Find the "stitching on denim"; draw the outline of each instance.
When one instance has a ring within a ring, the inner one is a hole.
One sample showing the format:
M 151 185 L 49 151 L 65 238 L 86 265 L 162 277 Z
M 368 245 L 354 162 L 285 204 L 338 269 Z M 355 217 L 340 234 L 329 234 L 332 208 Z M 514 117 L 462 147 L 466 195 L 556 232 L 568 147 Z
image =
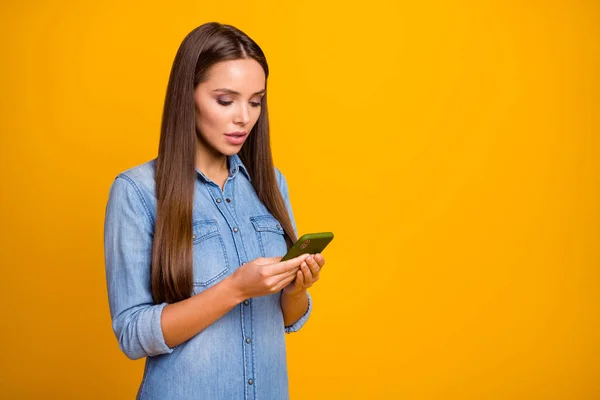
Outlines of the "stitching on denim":
M 226 248 L 218 227 L 216 220 L 201 220 L 193 223 L 193 229 L 200 225 L 212 226 L 214 229 L 202 236 L 193 240 L 193 245 L 196 245 L 205 240 L 215 237 L 217 237 L 221 245 L 222 252 L 223 258 L 225 261 L 225 268 L 213 277 L 206 281 L 198 282 L 193 282 L 193 287 L 204 287 L 209 285 L 217 280 L 221 277 L 229 272 L 229 266 Z
M 270 215 L 260 215 L 262 216 L 257 216 L 249 218 L 255 230 L 257 237 L 262 257 L 266 257 L 266 253 L 265 249 L 263 236 L 266 232 L 273 233 L 277 234 L 284 237 L 284 231 L 274 228 L 262 228 L 258 226 L 257 220 L 267 219 L 279 222 L 275 218 Z
M 250 217 L 250 220 L 254 228 L 257 232 L 272 232 L 284 235 L 283 229 L 279 229 L 276 227 L 277 225 L 282 226 L 277 219 L 270 215 L 261 215 L 259 216 Z M 261 225 L 259 221 L 264 221 L 262 220 L 272 221 L 272 225 Z
M 192 284 L 196 287 L 204 287 L 209 285 L 215 281 L 228 272 L 228 268 L 225 268 L 224 270 L 220 272 L 215 276 L 207 281 L 201 282 L 195 282 Z
M 225 206 L 226 213 L 221 207 L 216 206 L 218 210 L 222 216 L 225 220 L 227 224 L 231 227 L 230 219 L 226 216 L 227 212 L 233 221 L 234 226 L 240 227 L 240 226 L 235 215 L 231 212 L 227 206 Z M 224 254 L 225 255 L 226 271 L 229 271 L 229 261 L 227 255 L 227 253 L 224 242 L 221 234 L 219 237 Z M 232 233 L 233 242 L 238 256 L 238 262 L 240 258 L 239 256 L 238 247 L 237 243 L 235 239 L 235 233 Z M 208 185 L 204 185 L 210 197 L 215 200 L 212 190 L 210 189 Z M 243 240 L 240 235 L 240 240 L 245 251 L 246 251 Z M 245 257 L 248 255 L 246 253 Z
M 232 213 L 226 206 L 226 209 L 230 216 L 233 221 L 234 225 L 238 227 L 239 230 L 240 225 L 237 218 L 234 213 Z M 243 257 L 248 259 L 248 253 L 243 239 L 243 235 L 240 234 L 239 239 L 240 243 L 241 242 L 244 253 Z M 233 241 L 238 257 L 238 261 L 240 261 L 239 253 L 238 249 L 239 249 L 238 245 L 235 239 L 235 233 L 233 233 Z M 228 224 L 229 224 L 229 220 L 228 219 L 223 212 L 224 211 L 219 210 L 225 219 Z M 225 246 L 223 241 L 222 240 L 222 245 L 225 250 Z M 228 259 L 227 262 L 228 264 Z M 251 260 L 246 260 L 249 261 Z
M 119 178 L 123 179 L 131 184 L 135 190 L 139 198 L 143 205 L 147 215 L 152 225 L 153 227 L 154 225 L 154 221 L 151 214 L 148 206 L 145 201 L 141 192 L 141 191 L 136 184 L 131 178 L 126 175 L 122 174 L 121 174 L 116 178 L 119 179 Z
M 242 245 L 243 253 L 242 257 L 240 257 L 240 253 L 238 250 L 238 246 L 234 237 L 234 245 L 236 250 L 236 254 L 238 259 L 238 263 L 242 261 L 240 260 L 243 258 L 247 261 L 251 261 L 249 260 L 248 259 L 248 251 L 246 247 L 245 241 L 243 239 L 243 234 L 242 236 L 241 234 L 239 239 Z M 231 216 L 233 220 L 235 225 L 239 227 L 240 226 L 238 218 L 235 212 L 235 207 L 231 206 L 225 206 L 226 210 L 228 211 Z M 227 222 L 228 222 L 227 218 L 223 215 L 223 211 L 222 214 L 225 218 Z M 233 194 L 231 197 L 233 198 Z
M 248 395 L 247 381 L 248 379 L 246 367 L 246 357 L 244 345 L 244 341 L 242 340 L 242 347 L 243 363 L 244 377 L 243 386 L 244 384 L 245 399 L 247 399 Z M 243 310 L 243 306 L 244 305 L 240 304 L 240 314 L 242 339 L 244 338 L 244 325 Z
M 236 202 L 230 203 L 225 202 L 225 206 L 226 208 L 234 218 L 234 220 L 237 220 L 237 216 L 235 212 L 235 206 L 232 204 L 237 204 Z M 233 192 L 234 192 L 231 188 L 231 183 L 228 188 L 228 191 L 232 194 L 228 197 L 227 194 L 225 199 L 229 198 L 233 201 Z M 228 181 L 233 181 L 233 180 L 228 178 Z M 224 184 L 227 185 L 227 182 Z
M 258 392 L 256 387 L 257 383 L 257 371 L 255 363 L 255 357 L 256 359 L 255 352 L 255 339 L 254 324 L 255 326 L 254 319 L 254 313 L 252 309 L 253 303 L 250 303 L 250 307 L 249 312 L 250 310 L 251 328 L 251 334 L 252 340 L 251 344 L 252 360 L 253 375 L 252 379 L 254 380 L 254 389 L 253 387 L 254 392 L 254 396 L 255 400 L 257 399 L 256 393 Z
M 221 236 L 222 235 L 218 235 L 218 238 L 220 242 L 223 254 L 225 261 L 225 269 L 218 273 L 217 275 L 205 282 L 194 282 L 193 286 L 201 286 L 203 287 L 208 285 L 214 282 L 224 275 L 228 273 L 229 271 L 229 266 L 227 254 L 224 242 Z
M 194 245 L 206 239 L 208 239 L 219 234 L 218 224 L 217 224 L 216 220 L 200 220 L 202 221 L 197 221 L 193 223 L 192 231 L 194 231 L 197 227 L 202 226 L 210 226 L 211 230 L 202 236 L 197 237 L 193 241 Z
M 144 393 L 146 389 L 146 384 L 148 376 L 149 362 L 149 358 L 146 358 L 145 363 L 142 382 L 139 391 L 139 395 L 138 400 L 142 400 L 144 396 Z
M 262 239 L 262 237 L 261 233 L 257 231 L 256 233 L 258 238 L 259 245 L 261 252 L 261 254 L 264 258 L 265 256 L 265 251 Z
M 205 234 L 205 235 L 199 237 L 195 237 L 197 238 L 193 240 L 193 244 L 197 244 L 203 241 L 219 235 L 219 234 L 218 230 L 216 230 Z
M 246 245 L 242 237 L 240 237 L 241 243 L 242 241 L 242 245 L 244 252 L 244 259 L 246 259 L 248 263 L 250 260 L 247 259 L 249 258 L 248 255 L 249 253 L 246 247 Z M 239 255 L 239 251 L 238 254 L 238 264 L 241 261 Z
M 229 262 L 226 249 L 224 242 L 224 241 L 221 235 L 219 235 L 219 239 L 221 244 L 222 249 L 225 260 L 225 272 L 229 270 Z

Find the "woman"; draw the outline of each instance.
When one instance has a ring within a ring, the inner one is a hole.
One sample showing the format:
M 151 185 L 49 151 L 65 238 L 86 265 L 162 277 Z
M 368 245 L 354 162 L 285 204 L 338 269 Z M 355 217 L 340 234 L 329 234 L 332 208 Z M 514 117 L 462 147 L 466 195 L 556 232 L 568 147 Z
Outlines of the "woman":
M 111 187 L 105 219 L 105 252 L 107 284 L 113 328 L 123 352 L 131 359 L 147 357 L 143 380 L 138 391 L 138 399 L 286 399 L 288 395 L 284 332 L 296 332 L 305 322 L 311 311 L 310 297 L 306 291 L 318 278 L 325 261 L 321 254 L 305 255 L 283 262 L 278 262 L 297 237 L 285 178 L 273 165 L 270 148 L 266 90 L 268 67 L 265 57 L 258 45 L 245 34 L 232 26 L 209 23 L 196 28 L 184 39 L 174 60 L 165 101 L 158 158 L 119 174 Z

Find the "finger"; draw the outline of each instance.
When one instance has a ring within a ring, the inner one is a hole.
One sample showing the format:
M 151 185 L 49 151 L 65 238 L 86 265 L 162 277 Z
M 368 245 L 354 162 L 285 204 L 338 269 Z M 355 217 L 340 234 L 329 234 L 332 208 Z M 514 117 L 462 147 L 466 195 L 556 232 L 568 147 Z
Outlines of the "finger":
M 284 279 L 290 276 L 295 276 L 296 274 L 300 269 L 300 267 L 295 267 L 294 269 L 288 270 L 285 271 L 279 274 L 272 276 L 277 280 L 279 280 Z
M 301 275 L 302 275 L 300 271 L 296 271 L 298 272 L 284 279 L 277 284 L 273 291 L 274 293 L 279 291 L 281 290 L 290 284 L 296 279 L 297 280 L 293 284 L 295 288 L 302 284 L 301 281 L 299 284 L 299 279 L 301 279 Z
M 314 280 L 317 280 L 319 275 L 320 269 L 320 267 L 313 256 L 309 256 L 306 260 L 305 262 L 306 262 L 311 272 L 312 276 Z
M 325 260 L 323 256 L 319 253 L 317 253 L 314 257 L 321 269 L 324 266 L 325 262 Z
M 302 289 L 304 285 L 304 280 L 302 272 L 299 270 L 298 270 L 295 275 L 295 281 L 293 282 L 294 286 L 294 289 Z
M 306 262 L 302 262 L 302 263 L 300 267 L 303 274 L 304 284 L 305 287 L 309 286 L 312 284 L 313 278 L 312 273 Z
M 304 276 L 301 270 L 299 269 L 296 274 L 296 286 L 299 287 L 303 287 L 304 283 Z
M 308 256 L 308 254 L 303 254 L 299 256 L 289 260 L 283 262 L 279 262 L 273 266 L 271 273 L 275 275 L 298 267 Z
M 277 284 L 281 281 L 286 279 L 292 276 L 292 280 L 295 278 L 297 273 L 300 269 L 300 267 L 293 268 L 295 269 L 285 271 L 279 274 L 272 276 L 271 280 Z
M 273 292 L 277 290 L 277 288 L 286 286 L 296 278 L 297 271 L 288 271 L 288 272 L 274 276 L 270 277 L 266 282 L 267 287 Z

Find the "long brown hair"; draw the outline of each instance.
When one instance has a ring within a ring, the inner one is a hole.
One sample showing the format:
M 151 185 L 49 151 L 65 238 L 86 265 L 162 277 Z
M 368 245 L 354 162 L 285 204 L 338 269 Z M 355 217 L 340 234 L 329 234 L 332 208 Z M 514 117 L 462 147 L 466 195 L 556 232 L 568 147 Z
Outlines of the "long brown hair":
M 214 64 L 222 61 L 249 58 L 256 60 L 262 67 L 267 79 L 268 75 L 268 64 L 260 47 L 243 32 L 232 26 L 214 22 L 201 25 L 188 34 L 179 47 L 171 71 L 164 106 L 158 156 L 156 164 L 156 183 L 157 211 L 152 250 L 152 294 L 156 303 L 173 303 L 190 297 L 193 289 L 192 210 L 196 173 L 196 143 L 197 139 L 194 95 L 195 87 L 207 78 L 207 73 Z M 286 242 L 289 248 L 296 238 L 287 210 L 277 184 L 270 146 L 269 121 L 265 93 L 259 117 L 242 148 L 239 155 L 247 169 L 259 198 L 284 229 Z

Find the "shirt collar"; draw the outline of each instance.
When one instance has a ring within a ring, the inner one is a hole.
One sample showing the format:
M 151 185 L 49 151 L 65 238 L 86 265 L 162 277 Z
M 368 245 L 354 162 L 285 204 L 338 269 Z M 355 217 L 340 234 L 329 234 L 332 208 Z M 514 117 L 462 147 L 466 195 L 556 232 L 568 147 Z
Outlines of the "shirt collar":
M 234 177 L 240 169 L 244 174 L 245 174 L 249 181 L 251 181 L 251 178 L 246 167 L 245 166 L 242 161 L 238 154 L 234 154 L 234 155 L 228 157 L 229 167 L 229 176 Z
M 228 157 L 229 175 L 232 179 L 240 170 L 245 174 L 249 181 L 251 181 L 251 178 L 247 169 L 241 160 L 238 154 L 233 155 Z M 196 167 L 196 171 L 199 175 L 205 182 L 210 180 Z

